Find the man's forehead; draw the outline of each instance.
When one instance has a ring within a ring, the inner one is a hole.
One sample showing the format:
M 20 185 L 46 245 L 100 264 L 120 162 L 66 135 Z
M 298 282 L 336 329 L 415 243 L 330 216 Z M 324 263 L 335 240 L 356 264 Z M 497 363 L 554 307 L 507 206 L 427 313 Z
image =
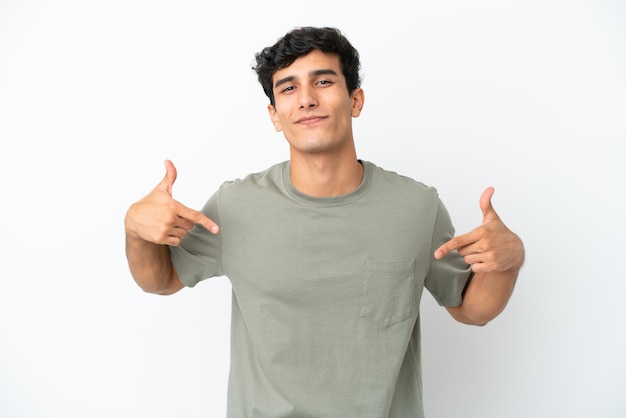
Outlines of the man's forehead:
M 273 76 L 273 80 L 275 87 L 281 80 L 288 79 L 294 79 L 304 77 L 314 77 L 320 75 L 342 75 L 339 56 L 333 53 L 325 53 L 320 50 L 314 50 L 307 54 L 297 58 L 294 62 L 287 66 L 276 71 Z

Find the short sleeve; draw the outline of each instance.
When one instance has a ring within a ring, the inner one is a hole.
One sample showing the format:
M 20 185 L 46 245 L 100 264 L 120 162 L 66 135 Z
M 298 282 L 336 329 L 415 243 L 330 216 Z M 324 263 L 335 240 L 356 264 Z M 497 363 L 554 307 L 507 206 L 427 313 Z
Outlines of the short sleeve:
M 462 301 L 462 294 L 466 284 L 470 277 L 471 273 L 471 268 L 456 251 L 451 252 L 442 259 L 438 260 L 434 258 L 434 251 L 440 246 L 449 240 L 454 237 L 455 231 L 448 212 L 443 203 L 439 199 L 439 207 L 437 213 L 433 230 L 431 253 L 431 263 L 428 275 L 425 280 L 425 286 L 433 296 L 439 305 L 444 306 L 459 306 Z
M 180 246 L 169 246 L 171 261 L 182 283 L 189 287 L 193 287 L 199 282 L 208 278 L 223 275 L 221 262 L 222 256 L 222 243 L 221 232 L 217 234 L 213 234 L 200 225 L 196 224 L 189 232 L 189 233 L 181 242 Z M 202 210 L 205 215 L 220 225 L 219 207 L 219 190 L 207 201 Z

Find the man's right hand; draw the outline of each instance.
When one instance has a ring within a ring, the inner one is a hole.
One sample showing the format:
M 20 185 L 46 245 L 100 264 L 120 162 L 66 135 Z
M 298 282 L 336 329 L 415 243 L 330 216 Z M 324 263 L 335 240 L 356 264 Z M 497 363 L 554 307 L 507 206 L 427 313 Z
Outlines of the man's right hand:
M 147 195 L 129 207 L 125 219 L 125 226 L 127 237 L 134 239 L 140 238 L 145 241 L 164 245 L 177 246 L 195 224 L 199 224 L 214 234 L 219 233 L 219 226 L 201 212 L 188 208 L 172 198 L 172 189 L 177 177 L 177 172 L 175 166 L 170 160 L 166 160 L 164 164 L 166 169 L 166 174 L 160 183 Z

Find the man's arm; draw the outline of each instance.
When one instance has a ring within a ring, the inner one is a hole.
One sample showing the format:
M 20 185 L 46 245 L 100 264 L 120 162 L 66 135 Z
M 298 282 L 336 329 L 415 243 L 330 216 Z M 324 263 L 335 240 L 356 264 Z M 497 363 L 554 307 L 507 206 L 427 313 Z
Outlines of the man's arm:
M 483 215 L 483 222 L 479 227 L 466 234 L 455 237 L 436 250 L 435 258 L 440 259 L 450 252 L 456 250 L 472 268 L 474 274 L 465 290 L 461 305 L 457 307 L 446 307 L 451 315 L 460 322 L 473 325 L 484 325 L 499 315 L 505 308 L 512 294 L 519 271 L 524 261 L 525 251 L 521 239 L 502 222 L 490 203 L 495 189 L 490 187 L 485 190 L 480 199 L 480 205 Z
M 512 272 L 507 274 L 476 273 L 473 277 L 463 296 L 462 304 L 457 307 L 445 307 L 448 311 L 456 320 L 465 324 L 483 326 L 499 315 L 505 308 L 512 294 L 517 276 L 517 273 Z
M 141 238 L 132 238 L 127 232 L 126 239 L 126 254 L 131 274 L 137 283 L 145 292 L 163 295 L 169 295 L 175 293 L 184 287 L 183 283 L 179 279 L 170 259 L 168 246 L 161 245 L 142 240 Z
M 125 217 L 126 245 L 126 254 L 131 274 L 139 286 L 146 292 L 167 295 L 177 292 L 184 287 L 171 263 L 168 246 L 177 246 L 193 226 L 198 223 L 213 233 L 219 233 L 219 227 L 201 212 L 186 207 L 172 198 L 172 188 L 177 176 L 176 168 L 170 160 L 165 161 L 166 174 L 162 181 L 147 195 L 139 201 L 130 206 Z

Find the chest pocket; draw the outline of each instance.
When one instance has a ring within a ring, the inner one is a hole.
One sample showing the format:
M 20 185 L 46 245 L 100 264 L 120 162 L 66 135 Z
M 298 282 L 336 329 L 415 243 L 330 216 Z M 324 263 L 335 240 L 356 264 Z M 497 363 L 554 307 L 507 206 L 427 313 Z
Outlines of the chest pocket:
M 384 260 L 366 259 L 364 263 L 364 278 L 360 313 L 360 317 L 383 327 L 388 327 L 406 320 L 412 316 L 414 307 L 414 273 L 415 259 L 401 260 Z

